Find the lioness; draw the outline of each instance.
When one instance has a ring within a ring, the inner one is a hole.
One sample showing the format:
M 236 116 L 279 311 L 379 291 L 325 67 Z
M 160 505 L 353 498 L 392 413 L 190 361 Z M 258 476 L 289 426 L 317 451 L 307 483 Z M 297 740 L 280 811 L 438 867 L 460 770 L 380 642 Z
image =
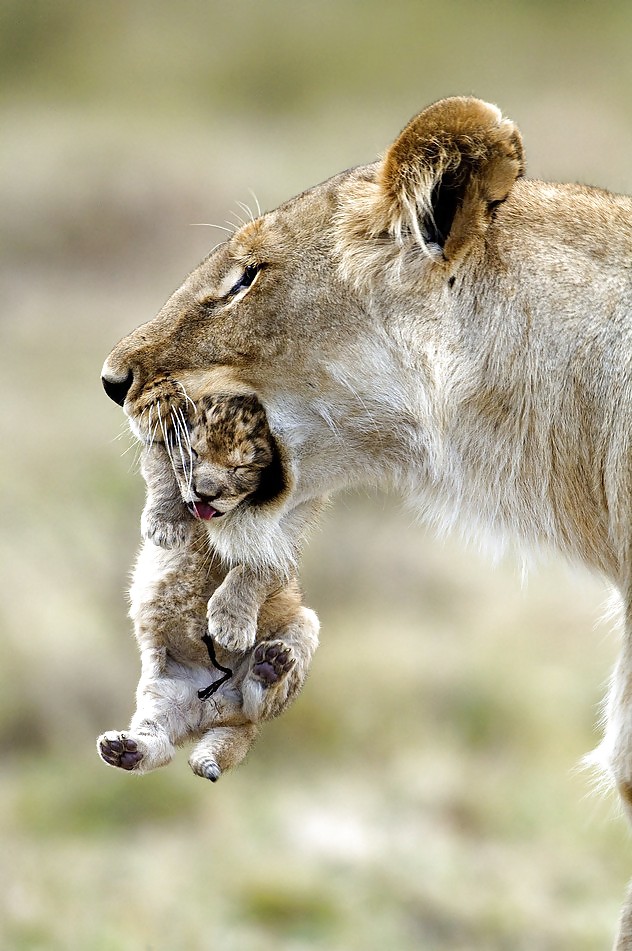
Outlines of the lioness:
M 106 732 L 96 741 L 99 754 L 108 765 L 142 774 L 169 763 L 177 746 L 192 738 L 198 741 L 188 761 L 195 774 L 213 781 L 244 758 L 256 735 L 259 722 L 281 713 L 302 688 L 318 639 L 318 621 L 314 612 L 302 606 L 296 578 L 261 577 L 238 566 L 225 565 L 213 549 L 202 524 L 225 517 L 245 504 L 261 505 L 278 478 L 276 449 L 261 403 L 250 393 L 211 394 L 200 399 L 193 413 L 181 392 L 162 411 L 151 444 L 143 450 L 142 470 L 147 486 L 147 500 L 141 523 L 146 540 L 138 559 L 131 591 L 131 611 L 142 662 L 136 710 L 128 730 Z M 235 645 L 231 626 L 248 639 Z M 220 646 L 217 652 L 206 626 Z M 209 671 L 211 654 L 217 670 Z
M 610 692 L 607 729 L 599 752 L 632 814 L 632 398 L 632 199 L 577 185 L 543 183 L 524 178 L 523 146 L 517 127 L 494 106 L 471 98 L 450 98 L 434 104 L 413 118 L 379 161 L 338 174 L 243 227 L 196 268 L 152 320 L 119 342 L 105 362 L 102 379 L 109 395 L 124 408 L 138 437 L 148 439 L 142 404 L 151 388 L 181 382 L 190 389 L 228 371 L 260 397 L 291 477 L 275 508 L 222 539 L 236 560 L 267 559 L 297 513 L 321 495 L 344 486 L 366 483 L 395 486 L 431 519 L 447 528 L 457 521 L 532 545 L 549 544 L 607 574 L 621 592 L 627 628 Z M 624 921 L 618 948 L 632 947 L 632 926 Z

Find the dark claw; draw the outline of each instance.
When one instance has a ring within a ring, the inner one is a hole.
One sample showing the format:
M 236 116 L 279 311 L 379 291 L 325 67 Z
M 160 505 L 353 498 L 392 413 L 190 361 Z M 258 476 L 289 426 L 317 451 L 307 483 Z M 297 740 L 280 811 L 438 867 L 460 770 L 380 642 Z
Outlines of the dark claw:
M 208 759 L 200 760 L 196 760 L 190 761 L 190 766 L 195 774 L 212 782 L 216 782 L 220 778 L 221 770 L 219 766 L 214 760 Z

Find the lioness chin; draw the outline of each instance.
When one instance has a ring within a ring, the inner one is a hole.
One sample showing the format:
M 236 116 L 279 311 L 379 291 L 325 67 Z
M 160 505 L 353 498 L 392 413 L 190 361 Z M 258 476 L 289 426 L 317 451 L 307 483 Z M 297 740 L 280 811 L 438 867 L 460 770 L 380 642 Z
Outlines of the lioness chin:
M 632 424 L 632 199 L 592 188 L 524 179 L 523 149 L 518 129 L 492 105 L 470 98 L 441 100 L 412 119 L 380 161 L 339 174 L 243 227 L 196 268 L 153 319 L 120 342 L 106 360 L 102 378 L 108 394 L 124 408 L 139 439 L 149 439 L 146 406 L 167 387 L 183 386 L 190 398 L 231 378 L 257 392 L 283 457 L 285 490 L 247 522 L 208 526 L 215 543 L 236 562 L 271 563 L 294 548 L 316 499 L 346 485 L 381 484 L 401 490 L 431 519 L 447 528 L 458 521 L 516 539 L 527 546 L 548 544 L 608 575 L 623 599 L 626 631 L 608 702 L 608 724 L 599 753 L 632 814 Z M 632 948 L 632 925 L 624 913 L 618 948 Z

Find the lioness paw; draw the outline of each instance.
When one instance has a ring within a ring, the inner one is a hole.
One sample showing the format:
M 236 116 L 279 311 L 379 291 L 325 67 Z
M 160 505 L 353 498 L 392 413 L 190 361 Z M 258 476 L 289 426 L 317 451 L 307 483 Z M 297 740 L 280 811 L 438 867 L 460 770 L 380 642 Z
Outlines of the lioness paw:
M 249 649 L 254 644 L 256 636 L 256 617 L 250 616 L 237 608 L 225 603 L 224 599 L 219 600 L 213 595 L 208 604 L 208 630 L 211 637 L 215 642 L 228 651 L 241 652 Z
M 145 753 L 140 750 L 137 741 L 123 732 L 109 731 L 99 737 L 97 743 L 97 750 L 100 756 L 108 765 L 130 771 L 137 768 Z

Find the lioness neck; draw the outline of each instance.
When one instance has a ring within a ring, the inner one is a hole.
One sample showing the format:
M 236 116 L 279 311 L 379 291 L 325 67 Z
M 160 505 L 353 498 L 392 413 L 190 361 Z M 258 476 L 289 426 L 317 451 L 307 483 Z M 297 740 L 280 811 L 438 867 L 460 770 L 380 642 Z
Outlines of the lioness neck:
M 406 295 L 383 318 L 392 342 L 391 358 L 401 357 L 395 378 L 407 378 L 412 401 L 407 409 L 396 479 L 444 529 L 463 521 L 470 527 L 521 538 L 529 544 L 552 544 L 617 578 L 628 545 L 630 457 L 629 423 L 619 408 L 625 406 L 632 381 L 630 315 L 632 311 L 632 201 L 597 190 L 521 180 L 499 212 L 483 243 L 474 248 L 454 277 L 426 282 L 424 296 Z M 386 381 L 383 404 L 389 405 L 389 389 Z

